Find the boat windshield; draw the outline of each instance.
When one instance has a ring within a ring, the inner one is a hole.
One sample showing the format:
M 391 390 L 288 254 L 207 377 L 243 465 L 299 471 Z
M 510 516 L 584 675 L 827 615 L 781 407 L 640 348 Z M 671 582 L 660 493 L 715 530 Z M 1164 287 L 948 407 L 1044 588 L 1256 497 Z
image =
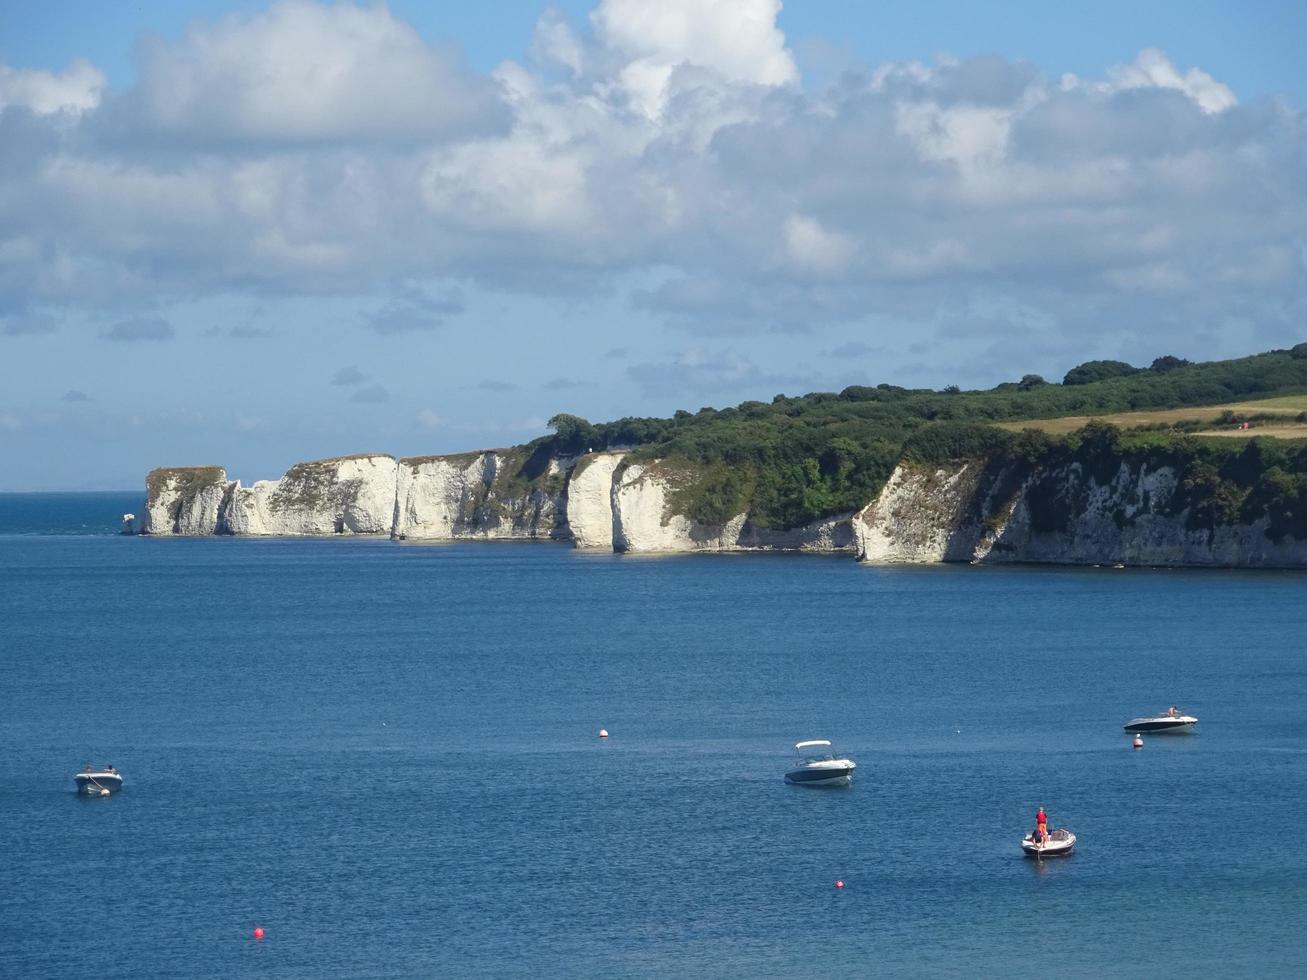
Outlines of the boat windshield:
M 832 743 L 826 740 L 814 740 L 797 743 L 794 748 L 803 762 L 827 761 L 837 758 L 833 750 Z

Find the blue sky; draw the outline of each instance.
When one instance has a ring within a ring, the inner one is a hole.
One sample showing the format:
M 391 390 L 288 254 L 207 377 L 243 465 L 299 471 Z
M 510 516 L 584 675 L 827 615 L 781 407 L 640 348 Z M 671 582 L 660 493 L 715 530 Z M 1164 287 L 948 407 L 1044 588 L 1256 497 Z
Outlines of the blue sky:
M 986 386 L 1036 370 L 1054 379 L 1085 358 L 1224 357 L 1301 341 L 1307 307 L 1307 77 L 1294 44 L 1307 34 L 1307 5 L 1280 3 L 915 4 L 689 0 L 495 4 L 41 3 L 8 0 L 0 19 L 0 489 L 134 487 L 151 466 L 218 463 L 245 481 L 277 476 L 296 460 L 357 451 L 443 453 L 532 439 L 557 410 L 605 419 L 867 383 Z

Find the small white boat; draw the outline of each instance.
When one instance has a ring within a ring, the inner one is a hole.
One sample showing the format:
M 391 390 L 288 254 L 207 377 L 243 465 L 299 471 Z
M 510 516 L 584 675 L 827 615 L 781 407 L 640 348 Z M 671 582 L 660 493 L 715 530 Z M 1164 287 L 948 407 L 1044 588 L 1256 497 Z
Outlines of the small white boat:
M 113 766 L 101 767 L 88 766 L 82 772 L 75 774 L 74 779 L 79 793 L 90 796 L 100 796 L 118 792 L 122 789 L 123 783 L 121 774 Z
M 852 760 L 838 756 L 831 751 L 832 743 L 828 740 L 808 740 L 796 743 L 795 749 L 799 757 L 798 763 L 785 774 L 785 780 L 792 784 L 808 786 L 847 786 L 851 784 L 852 771 L 857 767 Z
M 1059 828 L 1048 831 L 1044 843 L 1037 842 L 1035 832 L 1028 833 L 1022 840 L 1022 847 L 1025 854 L 1039 859 L 1064 856 L 1071 854 L 1076 842 L 1075 834 L 1063 828 Z
M 1183 713 L 1177 708 L 1173 708 L 1153 716 L 1132 719 L 1123 726 L 1126 733 L 1133 734 L 1180 732 L 1187 732 L 1197 723 L 1197 718 Z

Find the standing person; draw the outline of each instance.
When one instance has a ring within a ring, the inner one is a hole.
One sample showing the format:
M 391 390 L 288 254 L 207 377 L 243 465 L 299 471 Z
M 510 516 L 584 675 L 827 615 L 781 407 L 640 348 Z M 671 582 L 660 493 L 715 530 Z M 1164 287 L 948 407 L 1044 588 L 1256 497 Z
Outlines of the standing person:
M 1036 814 L 1037 832 L 1037 838 L 1041 844 L 1047 839 L 1047 817 L 1041 804 Z

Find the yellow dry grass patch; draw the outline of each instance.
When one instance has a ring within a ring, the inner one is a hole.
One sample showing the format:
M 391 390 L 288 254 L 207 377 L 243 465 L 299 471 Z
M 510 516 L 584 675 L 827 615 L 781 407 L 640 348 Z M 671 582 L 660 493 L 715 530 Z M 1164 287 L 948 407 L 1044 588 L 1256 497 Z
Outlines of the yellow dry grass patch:
M 1307 394 L 1274 397 L 1266 399 L 1218 405 L 1113 413 L 994 423 L 999 427 L 1012 431 L 1034 428 L 1056 435 L 1066 434 L 1082 427 L 1095 418 L 1124 428 L 1198 420 L 1215 423 L 1223 412 L 1231 411 L 1246 417 L 1255 414 L 1272 414 L 1292 417 L 1307 410 Z M 1277 424 L 1246 430 L 1220 430 L 1197 434 L 1243 437 L 1258 435 L 1286 438 L 1299 438 L 1307 436 L 1307 424 Z
M 1200 431 L 1193 434 L 1200 437 L 1239 438 L 1248 439 L 1256 437 L 1261 437 L 1287 439 L 1307 439 L 1307 423 L 1297 423 L 1295 424 L 1269 424 L 1251 427 L 1247 430 L 1229 429 Z

